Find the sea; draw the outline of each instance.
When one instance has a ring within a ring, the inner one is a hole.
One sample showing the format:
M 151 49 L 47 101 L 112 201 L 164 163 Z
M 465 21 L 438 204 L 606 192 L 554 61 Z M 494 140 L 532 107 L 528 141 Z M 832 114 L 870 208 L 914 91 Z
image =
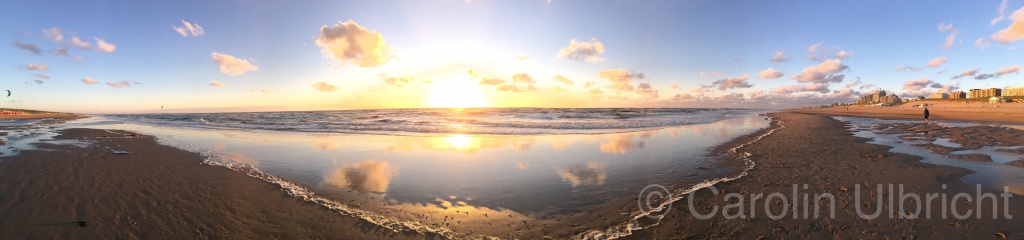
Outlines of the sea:
M 656 225 L 664 213 L 680 213 L 671 206 L 689 191 L 742 176 L 754 165 L 741 153 L 715 148 L 740 137 L 753 135 L 751 142 L 770 132 L 771 120 L 756 110 L 705 108 L 597 108 L 575 109 L 531 108 L 472 108 L 468 109 L 402 109 L 275 112 L 130 114 L 100 115 L 70 123 L 72 127 L 127 130 L 158 137 L 159 142 L 204 155 L 204 164 L 230 168 L 275 184 L 290 195 L 393 230 L 437 234 L 451 238 L 560 238 L 605 239 L 624 237 L 637 230 Z M 650 196 L 650 189 L 663 192 Z

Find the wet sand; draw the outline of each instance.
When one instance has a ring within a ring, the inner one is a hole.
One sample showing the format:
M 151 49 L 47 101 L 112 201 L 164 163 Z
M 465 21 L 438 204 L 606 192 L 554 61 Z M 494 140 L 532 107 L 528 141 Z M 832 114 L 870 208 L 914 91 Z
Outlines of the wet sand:
M 798 184 L 801 195 L 809 193 L 832 193 L 836 199 L 835 218 L 793 218 L 794 208 L 783 219 L 771 220 L 764 211 L 765 199 L 755 200 L 756 206 L 753 217 L 728 219 L 720 212 L 710 219 L 705 220 L 697 219 L 689 209 L 689 197 L 673 204 L 671 211 L 658 226 L 634 233 L 630 238 L 646 239 L 653 238 L 728 238 L 732 239 L 779 238 L 893 238 L 913 239 L 926 238 L 939 239 L 1024 237 L 1024 226 L 1013 220 L 991 218 L 992 201 L 968 202 L 961 198 L 955 203 L 959 209 L 975 209 L 979 203 L 986 211 L 980 219 L 973 217 L 959 221 L 951 216 L 944 219 L 938 216 L 944 210 L 939 206 L 932 206 L 932 218 L 905 219 L 900 217 L 888 218 L 884 212 L 894 211 L 888 203 L 874 204 L 875 198 L 867 193 L 875 191 L 876 184 L 902 184 L 907 188 L 906 192 L 954 194 L 961 193 L 975 194 L 976 188 L 963 183 L 959 178 L 971 172 L 964 169 L 920 163 L 920 157 L 888 152 L 889 147 L 865 143 L 869 140 L 853 136 L 840 121 L 821 115 L 785 112 L 770 114 L 779 118 L 785 127 L 759 141 L 737 150 L 753 154 L 749 157 L 758 165 L 745 178 L 715 185 L 720 194 L 716 195 L 709 190 L 702 190 L 693 195 L 693 206 L 697 213 L 706 214 L 716 205 L 721 212 L 724 205 L 738 201 L 725 202 L 723 195 L 730 193 L 739 193 L 745 196 L 759 193 L 765 196 L 778 192 L 789 197 L 793 191 L 793 184 Z M 1024 197 L 1014 196 L 1007 202 L 1010 214 L 1024 215 Z M 883 216 L 869 221 L 858 217 L 855 206 L 861 204 L 862 212 L 870 213 L 882 206 Z M 781 213 L 784 205 L 774 200 L 769 205 L 775 214 Z M 870 201 L 855 202 L 854 191 L 856 185 L 862 185 L 861 199 Z M 724 151 L 745 141 L 741 138 L 718 149 Z M 982 189 L 983 192 L 1002 193 L 991 189 Z M 913 210 L 913 202 L 906 205 Z M 729 213 L 738 213 L 734 207 Z M 807 183 L 807 191 L 801 187 Z M 751 212 L 748 206 L 744 211 Z
M 1005 103 L 991 104 L 987 102 L 970 101 L 970 105 L 964 101 L 918 101 L 890 107 L 868 106 L 861 105 L 845 107 L 812 108 L 793 109 L 789 111 L 797 112 L 841 116 L 862 117 L 892 119 L 910 119 L 923 120 L 923 108 L 914 108 L 913 105 L 925 103 L 929 104 L 930 120 L 935 121 L 945 121 L 949 120 L 962 121 L 1006 123 L 1024 123 L 1024 103 Z
M 43 144 L 42 150 L 28 150 L 0 160 L 0 192 L 5 194 L 0 200 L 0 235 L 8 239 L 294 239 L 415 239 L 430 237 L 411 232 L 399 233 L 288 195 L 275 185 L 226 168 L 201 164 L 201 155 L 158 144 L 152 137 L 121 132 L 87 129 L 68 129 L 60 132 L 58 138 L 94 141 L 88 148 L 66 145 Z M 128 151 L 128 154 L 111 154 L 112 150 Z M 84 221 L 87 226 L 80 226 L 79 221 Z

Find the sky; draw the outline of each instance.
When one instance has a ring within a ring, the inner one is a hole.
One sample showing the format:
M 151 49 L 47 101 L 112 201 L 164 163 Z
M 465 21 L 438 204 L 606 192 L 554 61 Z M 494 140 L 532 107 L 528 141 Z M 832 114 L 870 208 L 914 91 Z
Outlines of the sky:
M 877 89 L 911 98 L 936 92 L 1024 86 L 1019 70 L 1024 61 L 1024 1 L 616 1 L 532 0 L 517 1 L 457 0 L 379 1 L 7 1 L 0 11 L 0 87 L 13 93 L 0 101 L 2 107 L 85 113 L 256 111 L 450 107 L 706 107 L 783 108 L 852 101 Z

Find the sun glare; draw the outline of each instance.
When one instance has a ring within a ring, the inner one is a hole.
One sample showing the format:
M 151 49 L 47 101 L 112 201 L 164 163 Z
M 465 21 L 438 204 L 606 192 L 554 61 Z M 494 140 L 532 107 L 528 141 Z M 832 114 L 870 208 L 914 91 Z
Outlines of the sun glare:
M 461 108 L 484 107 L 489 106 L 489 101 L 479 90 L 478 84 L 471 79 L 468 75 L 461 75 L 456 77 L 445 79 L 440 79 L 433 82 L 427 101 L 428 107 L 441 108 Z

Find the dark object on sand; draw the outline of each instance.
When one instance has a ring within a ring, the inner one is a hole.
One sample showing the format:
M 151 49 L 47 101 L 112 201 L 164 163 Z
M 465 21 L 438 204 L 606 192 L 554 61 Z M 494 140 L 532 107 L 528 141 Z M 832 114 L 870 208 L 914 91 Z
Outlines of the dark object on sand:
M 924 118 L 926 121 L 927 123 L 930 114 L 929 109 L 928 111 L 927 106 L 924 110 Z
M 82 227 L 86 227 L 88 224 L 88 222 L 87 222 L 83 220 L 84 221 L 79 221 L 77 222 L 78 226 Z

